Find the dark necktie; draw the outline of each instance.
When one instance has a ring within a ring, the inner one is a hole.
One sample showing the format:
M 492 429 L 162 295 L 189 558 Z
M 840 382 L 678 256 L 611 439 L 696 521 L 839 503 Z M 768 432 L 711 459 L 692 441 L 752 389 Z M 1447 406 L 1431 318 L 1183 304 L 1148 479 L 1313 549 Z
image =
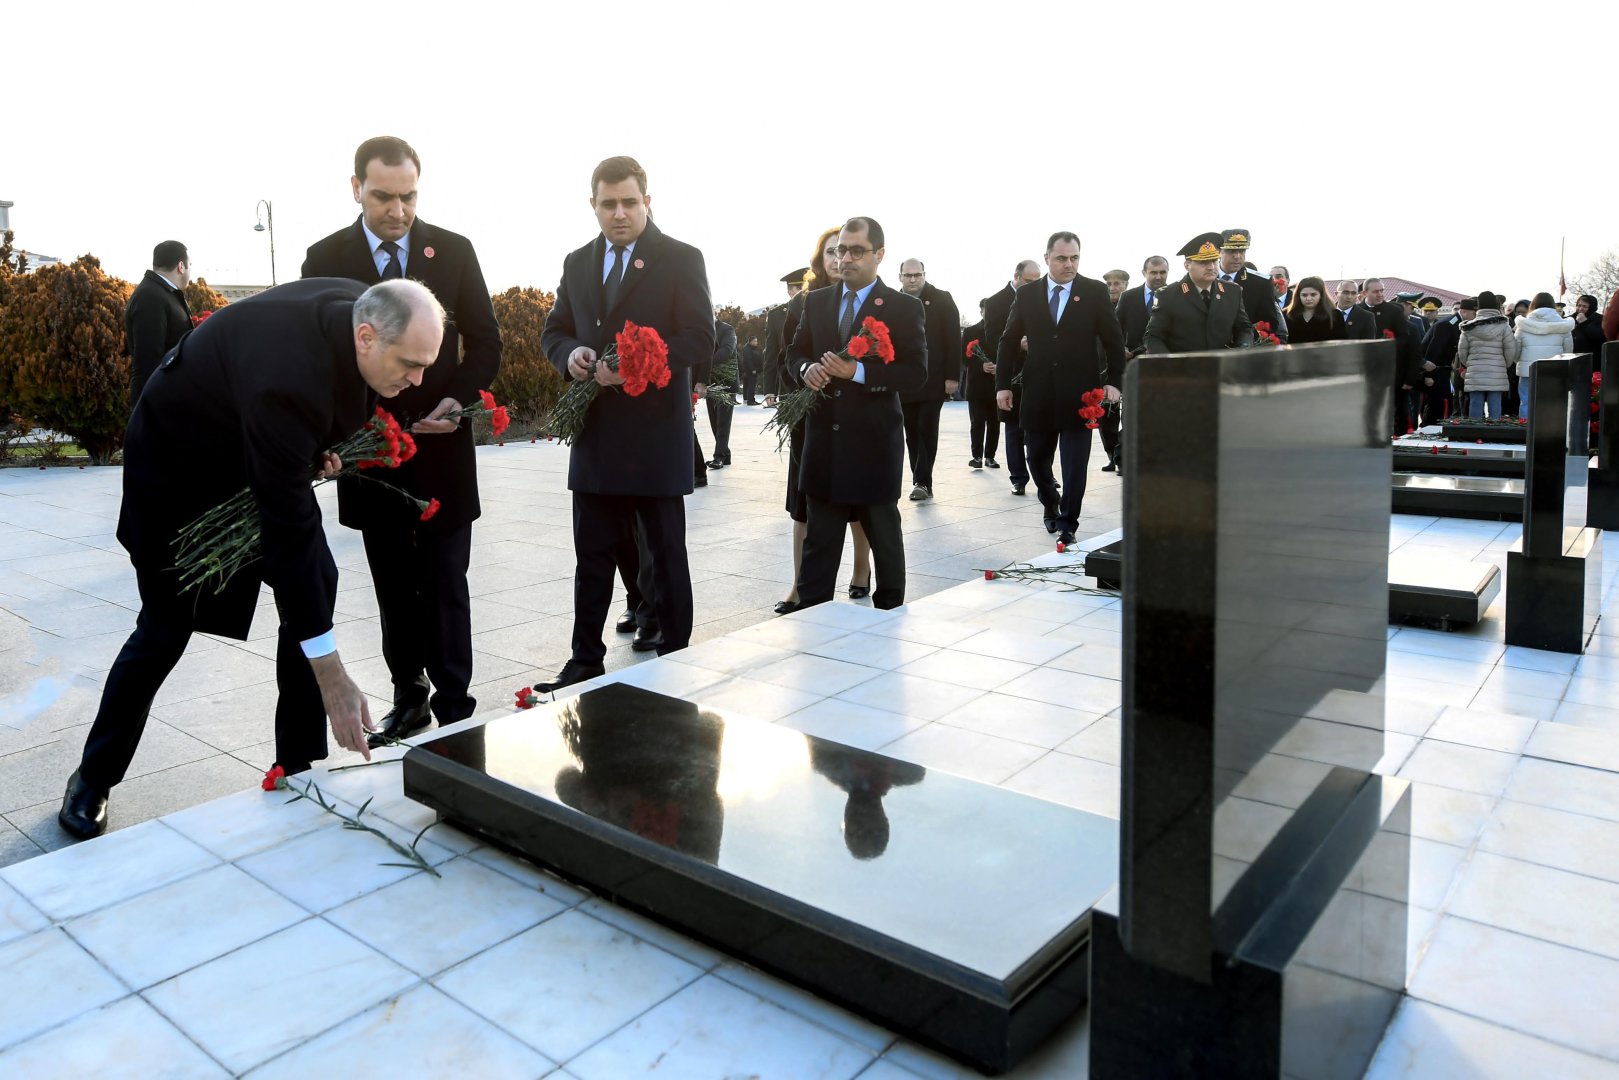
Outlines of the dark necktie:
M 1210 290 L 1204 289 L 1199 291 L 1204 308 L 1207 309 L 1210 304 Z
M 855 310 L 856 292 L 850 291 L 845 293 L 845 302 L 839 325 L 840 336 L 842 341 L 847 342 L 852 338 L 856 309 Z
M 1064 287 L 1059 285 L 1053 288 L 1050 299 L 1050 311 L 1054 324 L 1058 321 L 1061 299 Z
M 625 247 L 618 245 L 612 245 L 613 260 L 604 283 L 604 310 L 610 312 L 614 306 L 622 283 L 623 269 L 623 257 L 626 252 Z
M 399 258 L 400 246 L 392 241 L 384 241 L 378 246 L 389 255 L 388 261 L 381 273 L 382 280 L 386 280 L 402 278 L 403 274 L 402 264 Z

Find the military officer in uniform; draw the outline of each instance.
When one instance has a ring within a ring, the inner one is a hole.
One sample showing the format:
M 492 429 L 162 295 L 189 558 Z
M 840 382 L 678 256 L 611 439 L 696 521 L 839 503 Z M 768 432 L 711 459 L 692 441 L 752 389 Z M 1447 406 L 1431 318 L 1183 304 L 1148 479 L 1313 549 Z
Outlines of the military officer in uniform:
M 1271 333 L 1277 335 L 1284 344 L 1288 337 L 1285 321 L 1277 304 L 1275 285 L 1271 278 L 1261 276 L 1246 269 L 1246 254 L 1250 244 L 1250 235 L 1247 229 L 1229 229 L 1220 234 L 1220 281 L 1238 285 L 1243 297 L 1245 310 L 1250 321 L 1256 328 L 1262 321 L 1269 324 Z
M 1185 277 L 1158 290 L 1144 338 L 1145 350 L 1149 355 L 1245 347 L 1254 343 L 1254 330 L 1238 287 L 1219 280 L 1222 234 L 1209 232 L 1194 238 L 1177 253 L 1184 258 Z M 1269 279 L 1260 280 L 1270 289 Z

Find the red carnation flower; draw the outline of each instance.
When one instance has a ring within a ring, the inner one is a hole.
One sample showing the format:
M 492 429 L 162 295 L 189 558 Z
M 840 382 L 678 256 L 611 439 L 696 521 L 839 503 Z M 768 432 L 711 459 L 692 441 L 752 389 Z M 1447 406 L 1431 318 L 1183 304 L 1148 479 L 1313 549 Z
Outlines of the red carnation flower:
M 496 401 L 492 394 L 487 390 L 479 390 L 478 393 L 482 404 L 485 410 L 492 412 L 496 409 L 497 405 Z
M 524 710 L 532 708 L 540 702 L 531 687 L 524 686 L 515 692 L 516 699 L 515 704 L 516 708 Z
M 860 359 L 865 357 L 870 351 L 871 346 L 867 338 L 862 335 L 856 335 L 848 344 L 844 350 L 852 359 Z
M 1392 340 L 1396 337 L 1392 330 L 1384 330 L 1381 335 L 1386 339 Z
M 271 791 L 286 787 L 286 774 L 284 768 L 278 764 L 267 771 L 261 782 L 262 790 Z
M 1272 324 L 1267 321 L 1259 321 L 1254 324 L 1255 330 L 1262 336 L 1269 333 L 1272 328 Z
M 624 391 L 632 397 L 640 396 L 650 386 L 662 388 L 668 385 L 671 375 L 668 363 L 667 345 L 655 329 L 638 325 L 627 320 L 624 327 L 614 338 L 619 362 L 618 372 L 625 380 Z
M 992 570 L 984 570 L 984 580 L 994 580 L 996 577 L 996 572 Z
M 400 452 L 399 463 L 402 464 L 408 461 L 416 455 L 418 448 L 412 435 L 407 432 L 402 432 L 400 436 Z
M 504 433 L 509 426 L 510 422 L 509 414 L 506 406 L 495 406 L 491 413 L 492 433 L 497 438 Z
M 433 518 L 441 508 L 441 502 L 436 498 L 432 498 L 425 506 L 420 515 L 419 520 L 425 522 Z
M 868 316 L 863 320 L 862 328 L 872 340 L 878 356 L 886 363 L 891 363 L 896 359 L 889 329 L 884 323 L 872 316 Z
M 968 358 L 972 357 L 975 350 L 979 347 L 980 343 L 979 339 L 974 339 L 966 345 L 965 353 Z

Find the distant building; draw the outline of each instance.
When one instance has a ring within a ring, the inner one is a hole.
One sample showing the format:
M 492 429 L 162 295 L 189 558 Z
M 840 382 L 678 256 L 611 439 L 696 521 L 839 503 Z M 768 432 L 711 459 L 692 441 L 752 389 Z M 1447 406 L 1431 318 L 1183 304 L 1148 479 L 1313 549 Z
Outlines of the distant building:
M 209 283 L 211 288 L 222 295 L 229 301 L 234 301 L 246 298 L 267 290 L 270 286 L 261 284 L 245 285 L 215 285 Z
M 1400 292 L 1421 292 L 1423 296 L 1433 296 L 1441 300 L 1441 313 L 1448 314 L 1453 311 L 1457 302 L 1477 294 L 1457 292 L 1397 277 L 1382 275 L 1367 275 L 1367 277 L 1379 277 L 1385 286 L 1385 300 L 1392 300 Z M 1326 284 L 1329 297 L 1335 297 L 1340 279 L 1327 279 Z M 1353 279 L 1359 284 L 1364 281 L 1365 277 Z

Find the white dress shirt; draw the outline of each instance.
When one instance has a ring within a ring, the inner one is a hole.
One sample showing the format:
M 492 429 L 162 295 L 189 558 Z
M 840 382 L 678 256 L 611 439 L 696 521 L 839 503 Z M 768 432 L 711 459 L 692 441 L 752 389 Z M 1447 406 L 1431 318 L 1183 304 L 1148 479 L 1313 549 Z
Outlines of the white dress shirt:
M 604 253 L 601 278 L 604 284 L 612 268 L 614 256 L 612 242 L 604 244 Z M 620 271 L 620 281 L 622 281 L 632 260 L 636 241 L 632 241 L 628 245 L 623 245 L 624 249 Z

